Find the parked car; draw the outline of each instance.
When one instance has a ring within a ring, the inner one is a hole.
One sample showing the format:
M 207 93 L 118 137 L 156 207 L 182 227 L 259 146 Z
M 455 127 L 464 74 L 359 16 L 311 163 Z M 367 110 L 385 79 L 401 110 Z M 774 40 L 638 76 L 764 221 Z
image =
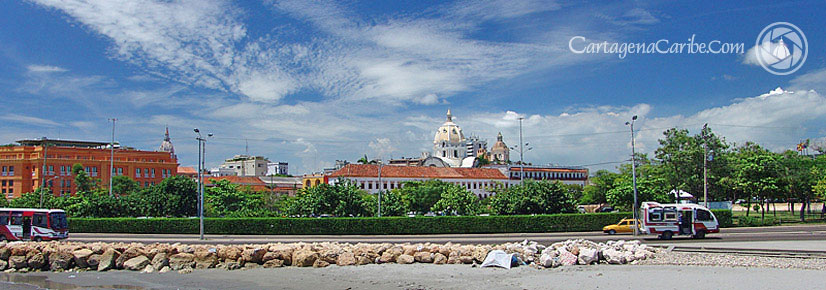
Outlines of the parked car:
M 619 223 L 610 225 L 603 227 L 603 232 L 612 235 L 618 233 L 629 233 L 633 232 L 633 219 L 622 219 Z M 638 219 L 637 225 L 639 226 L 640 223 Z

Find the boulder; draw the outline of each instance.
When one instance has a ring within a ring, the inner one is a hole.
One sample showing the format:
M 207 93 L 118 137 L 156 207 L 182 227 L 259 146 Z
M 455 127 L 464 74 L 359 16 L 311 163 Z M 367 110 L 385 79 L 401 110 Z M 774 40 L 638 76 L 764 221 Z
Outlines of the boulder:
M 50 271 L 58 271 L 67 270 L 72 268 L 73 259 L 74 257 L 72 253 L 60 251 L 58 252 L 53 252 L 49 255 Z
M 166 273 L 170 271 L 171 271 L 171 267 L 167 266 L 165 266 L 158 271 L 160 273 Z
M 126 261 L 139 256 L 145 256 L 145 252 L 142 247 L 136 246 L 131 246 L 121 253 L 121 254 L 116 260 L 115 267 L 118 269 L 123 269 L 125 261 Z M 142 269 L 136 269 L 141 271 Z
M 487 248 L 483 247 L 479 246 L 481 247 L 476 247 L 472 252 L 472 256 L 474 260 L 478 263 L 482 263 L 485 259 L 486 258 L 489 251 Z
M 191 267 L 188 267 L 178 270 L 178 273 L 183 274 L 189 274 L 193 272 L 193 269 Z
M 587 265 L 597 263 L 599 259 L 598 256 L 598 252 L 596 249 L 588 248 L 581 248 L 579 251 L 578 260 L 578 264 Z
M 241 264 L 240 264 L 235 261 L 227 261 L 225 265 L 225 269 L 230 270 L 236 270 L 241 268 Z
M 258 264 L 262 263 L 263 256 L 267 253 L 267 249 L 259 248 L 255 248 L 253 249 L 247 249 L 243 251 L 242 252 L 241 257 L 245 263 L 254 263 Z
M 97 267 L 98 271 L 106 271 L 112 269 L 116 266 L 116 261 L 120 255 L 120 252 L 111 248 L 107 248 L 101 256 Z
M 551 268 L 555 266 L 554 259 L 557 257 L 552 256 L 548 253 L 544 253 L 540 255 L 539 261 L 539 265 L 546 268 Z
M 345 252 L 338 256 L 336 263 L 339 266 L 344 266 L 355 265 L 357 261 L 355 255 L 351 252 Z
M 264 262 L 263 267 L 266 268 L 276 268 L 281 267 L 284 265 L 284 261 L 279 259 L 271 259 Z
M 218 262 L 218 257 L 215 251 L 210 251 L 207 250 L 203 251 L 196 251 L 194 255 L 195 255 L 194 262 L 195 260 L 195 269 L 201 269 L 212 268 L 216 266 Z
M 179 270 L 187 268 L 191 268 L 195 266 L 195 258 L 194 254 L 186 253 L 182 252 L 169 257 L 169 265 L 172 270 Z
M 99 265 L 99 263 L 102 257 L 102 255 L 98 254 L 92 254 L 87 258 L 87 262 L 88 268 L 93 269 L 97 269 Z
M 4 245 L 3 247 L 0 247 L 0 260 L 4 260 L 7 261 L 11 255 L 11 251 L 8 247 Z
M 563 252 L 560 252 L 558 257 L 559 263 L 562 266 L 567 266 L 576 265 L 578 259 L 577 256 L 570 252 L 566 251 L 561 251 Z
M 32 254 L 33 252 L 29 252 L 29 256 L 28 254 L 27 259 L 28 266 L 31 270 L 35 270 L 42 269 L 47 265 L 47 257 L 43 255 L 45 254 L 39 252 L 35 252 Z
M 0 260 L 0 271 L 3 271 L 7 269 L 9 265 L 7 261 L 3 260 Z
M 471 256 L 461 256 L 460 255 L 459 260 L 462 264 L 472 264 L 474 261 L 476 259 Z
M 386 251 L 378 258 L 377 262 L 380 263 L 391 263 L 396 261 L 397 255 L 395 255 L 392 253 L 388 251 Z
M 164 252 L 159 252 L 152 258 L 151 265 L 156 269 L 161 269 L 164 267 L 169 265 L 169 259 L 166 253 Z
M 623 252 L 612 249 L 609 248 L 602 251 L 602 254 L 608 264 L 623 264 L 626 262 L 624 256 L 623 257 Z
M 147 265 L 150 265 L 150 260 L 145 256 L 141 255 L 130 259 L 126 261 L 123 263 L 124 269 L 135 271 L 140 271 L 146 268 Z
M 421 263 L 432 263 L 434 260 L 433 254 L 430 252 L 418 252 L 413 255 L 415 261 Z
M 277 259 L 283 260 L 285 265 L 292 265 L 292 256 L 294 251 L 292 247 L 278 244 L 279 245 L 274 245 L 269 247 L 269 252 L 266 254 L 272 254 L 272 258 Z
M 151 273 L 155 272 L 155 268 L 150 264 L 145 267 L 144 268 L 141 272 L 144 273 Z
M 219 249 L 218 252 L 218 256 L 220 260 L 225 260 L 223 261 L 232 260 L 236 260 L 241 257 L 242 251 L 236 247 L 232 246 L 228 246 L 230 247 L 224 247 Z
M 330 263 L 326 261 L 321 259 L 316 259 L 312 266 L 312 267 L 317 268 L 321 268 L 326 267 L 330 265 Z
M 415 260 L 413 256 L 405 254 L 402 254 L 396 258 L 396 263 L 401 264 L 412 264 Z
M 293 266 L 304 267 L 312 266 L 319 257 L 318 253 L 308 249 L 304 249 L 293 252 L 292 263 Z
M 95 253 L 91 250 L 87 249 L 81 249 L 73 252 L 72 252 L 74 263 L 80 268 L 87 268 L 90 266 L 87 262 L 88 258 Z
M 434 264 L 443 264 L 447 263 L 447 259 L 448 259 L 445 255 L 440 252 L 438 252 L 434 254 L 433 261 Z
M 245 270 L 252 269 L 260 268 L 262 266 L 256 263 L 248 262 L 250 263 L 244 263 L 244 265 L 243 267 Z
M 357 261 L 357 265 L 365 265 L 373 263 L 374 260 L 375 262 L 375 259 L 371 259 L 365 256 L 358 256 Z

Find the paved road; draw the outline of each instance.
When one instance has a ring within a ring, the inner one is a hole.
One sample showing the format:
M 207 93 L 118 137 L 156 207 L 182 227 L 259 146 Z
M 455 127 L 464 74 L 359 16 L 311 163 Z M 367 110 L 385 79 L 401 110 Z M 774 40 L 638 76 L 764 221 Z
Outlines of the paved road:
M 413 243 L 420 242 L 444 243 L 448 242 L 468 244 L 492 244 L 524 240 L 526 239 L 546 243 L 579 238 L 597 241 L 603 241 L 621 239 L 634 239 L 632 235 L 608 235 L 601 232 L 569 232 L 567 233 L 522 233 L 500 234 L 459 234 L 437 235 L 277 235 L 207 235 L 204 241 L 198 239 L 198 235 L 184 234 L 100 234 L 78 233 L 70 234 L 69 241 L 94 242 L 101 241 L 105 242 L 182 243 L 244 244 L 252 243 L 297 242 L 321 242 L 326 241 L 355 243 L 359 242 L 374 243 L 388 242 L 397 243 L 409 242 Z M 720 234 L 709 234 L 703 243 L 748 242 L 761 241 L 789 241 L 812 240 L 826 240 L 826 224 L 812 225 L 722 229 Z M 645 243 L 654 244 L 695 243 L 699 240 L 682 237 L 676 237 L 669 241 L 659 240 L 654 236 L 642 236 Z

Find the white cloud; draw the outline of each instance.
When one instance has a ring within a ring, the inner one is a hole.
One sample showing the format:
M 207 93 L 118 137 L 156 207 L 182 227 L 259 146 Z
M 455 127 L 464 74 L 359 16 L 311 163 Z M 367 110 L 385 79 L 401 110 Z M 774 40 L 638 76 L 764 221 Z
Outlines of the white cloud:
M 44 127 L 59 127 L 63 125 L 48 119 L 23 115 L 12 113 L 7 113 L 0 116 L 0 120 L 19 123 L 28 125 Z
M 27 68 L 28 72 L 35 73 L 46 73 L 65 72 L 69 70 L 60 67 L 47 65 L 28 65 Z

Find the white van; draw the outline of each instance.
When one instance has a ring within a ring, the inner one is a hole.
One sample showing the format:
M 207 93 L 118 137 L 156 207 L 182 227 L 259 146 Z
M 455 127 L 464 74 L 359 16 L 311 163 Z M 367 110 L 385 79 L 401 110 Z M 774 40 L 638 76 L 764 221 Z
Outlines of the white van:
M 660 239 L 669 239 L 675 235 L 688 235 L 700 239 L 704 238 L 707 233 L 719 233 L 719 224 L 714 214 L 708 209 L 702 206 L 695 204 L 662 204 L 655 202 L 643 202 L 640 209 L 641 231 L 644 234 L 658 234 Z

